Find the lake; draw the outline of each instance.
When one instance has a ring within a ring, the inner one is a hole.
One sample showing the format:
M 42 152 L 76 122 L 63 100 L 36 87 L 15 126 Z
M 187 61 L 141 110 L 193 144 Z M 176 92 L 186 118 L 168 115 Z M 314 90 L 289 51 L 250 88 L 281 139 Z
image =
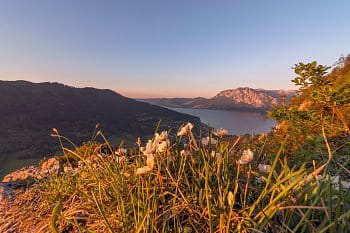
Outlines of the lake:
M 267 118 L 264 114 L 251 112 L 229 111 L 217 110 L 197 109 L 179 108 L 175 108 L 165 107 L 175 111 L 192 115 L 200 117 L 201 121 L 206 124 L 217 129 L 223 128 L 228 130 L 229 134 L 239 135 L 261 133 L 270 131 L 276 124 L 275 122 Z M 6 160 L 1 162 L 0 167 L 0 179 L 4 175 L 12 171 L 28 165 L 35 164 L 41 159 L 27 159 L 21 160 L 16 158 L 20 155 L 15 153 L 8 156 Z M 1 154 L 0 156 L 0 162 L 1 160 Z
M 229 111 L 219 110 L 197 109 L 181 108 L 165 107 L 178 112 L 189 114 L 195 116 L 200 117 L 202 123 L 208 124 L 211 127 L 218 129 L 223 128 L 227 130 L 229 134 L 240 135 L 247 134 L 251 134 L 262 133 L 270 131 L 272 127 L 276 126 L 276 122 L 272 121 L 271 119 L 267 118 L 265 114 L 253 112 Z

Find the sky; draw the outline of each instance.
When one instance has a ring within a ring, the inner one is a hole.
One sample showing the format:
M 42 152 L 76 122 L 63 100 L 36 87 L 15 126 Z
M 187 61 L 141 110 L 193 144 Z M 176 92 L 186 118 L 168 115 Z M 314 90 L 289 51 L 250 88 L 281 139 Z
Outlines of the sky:
M 341 54 L 347 55 L 350 51 L 350 0 L 302 0 L 298 1 L 276 0 L 240 0 L 138 0 L 113 1 L 105 0 L 31 0 L 0 0 L 0 80 L 26 80 L 34 82 L 58 82 L 77 87 L 89 86 L 114 90 L 126 96 L 135 98 L 154 97 L 210 97 L 222 90 L 240 87 L 246 87 L 272 89 L 294 89 L 290 80 L 294 77 L 292 66 L 299 62 L 310 62 L 315 60 L 322 64 L 331 65 L 335 63 Z

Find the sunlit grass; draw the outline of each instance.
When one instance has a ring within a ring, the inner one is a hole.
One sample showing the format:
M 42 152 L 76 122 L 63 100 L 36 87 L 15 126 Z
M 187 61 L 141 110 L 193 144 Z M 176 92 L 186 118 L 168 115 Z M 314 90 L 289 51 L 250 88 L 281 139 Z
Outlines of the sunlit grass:
M 74 229 L 78 232 L 229 232 L 348 232 L 350 228 L 350 202 L 349 191 L 344 188 L 340 179 L 337 186 L 332 182 L 327 169 L 328 164 L 315 164 L 314 170 L 307 170 L 304 165 L 296 167 L 290 167 L 283 153 L 284 143 L 281 143 L 279 152 L 271 156 L 273 162 L 264 161 L 255 153 L 243 147 L 244 152 L 236 146 L 239 139 L 235 142 L 224 142 L 221 135 L 210 134 L 206 140 L 196 139 L 192 133 L 192 127 L 188 126 L 179 130 L 176 138 L 171 144 L 166 134 L 157 134 L 148 143 L 124 150 L 118 147 L 114 148 L 109 144 L 101 132 L 97 132 L 92 141 L 74 150 L 63 148 L 66 166 L 79 167 L 79 171 L 52 178 L 43 183 L 45 203 L 52 211 L 51 221 L 47 224 L 47 228 L 54 232 L 61 232 L 65 229 Z M 105 141 L 104 145 L 93 141 L 99 136 Z M 144 167 L 149 167 L 143 172 L 137 172 Z M 339 168 L 336 173 L 339 174 L 344 168 Z M 267 166 L 261 169 L 261 162 Z M 64 139 L 56 132 L 57 137 Z M 153 156 L 154 164 L 150 163 Z M 349 159 L 343 166 L 347 166 Z

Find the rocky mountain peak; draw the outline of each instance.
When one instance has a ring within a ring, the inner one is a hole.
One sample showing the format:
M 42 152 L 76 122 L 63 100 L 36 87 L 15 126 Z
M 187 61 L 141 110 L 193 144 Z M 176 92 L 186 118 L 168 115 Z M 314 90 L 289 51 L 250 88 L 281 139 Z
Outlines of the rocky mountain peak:
M 242 87 L 234 89 L 230 89 L 219 92 L 214 98 L 224 98 L 229 99 L 232 103 L 236 104 L 240 104 L 247 105 L 258 108 L 268 108 L 279 103 L 282 95 L 286 95 L 290 96 L 292 92 L 291 91 L 277 90 L 272 90 L 256 89 L 245 87 Z
M 275 90 L 255 89 L 247 87 L 239 87 L 239 88 L 223 90 L 213 97 L 208 99 L 204 98 L 164 98 L 142 99 L 141 101 L 147 102 L 152 104 L 171 107 L 180 107 L 189 108 L 208 109 L 231 110 L 252 111 L 263 112 L 267 110 L 273 106 L 279 104 L 281 101 L 281 96 L 286 96 L 287 100 L 288 99 L 297 93 L 292 90 Z

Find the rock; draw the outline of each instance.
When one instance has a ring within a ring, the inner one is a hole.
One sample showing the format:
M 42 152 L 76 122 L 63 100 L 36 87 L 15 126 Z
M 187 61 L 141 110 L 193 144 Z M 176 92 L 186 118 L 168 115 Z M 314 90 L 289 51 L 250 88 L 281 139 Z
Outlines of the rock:
M 6 199 L 8 199 L 14 196 L 17 189 L 26 188 L 32 184 L 35 179 L 40 179 L 48 176 L 52 176 L 59 175 L 60 169 L 60 163 L 56 158 L 51 158 L 43 163 L 40 168 L 32 166 L 22 168 L 9 174 L 5 176 L 0 184 L 0 204 Z
M 5 176 L 2 181 L 3 182 L 7 183 L 17 181 L 24 181 L 32 178 L 33 179 L 40 179 L 44 177 L 58 175 L 60 170 L 60 163 L 57 159 L 53 158 L 51 158 L 43 163 L 40 168 L 33 166 L 25 167 L 11 173 Z
M 9 198 L 13 196 L 14 195 L 14 191 L 10 186 L 9 184 L 5 183 L 0 183 L 0 202 L 6 199 L 7 198 Z
M 40 175 L 44 177 L 47 176 L 56 176 L 60 174 L 61 167 L 60 164 L 59 160 L 58 160 L 55 158 L 51 158 L 49 159 L 43 163 L 42 164 L 40 168 Z
M 3 182 L 11 182 L 19 180 L 25 180 L 32 177 L 33 178 L 37 178 L 37 177 L 39 174 L 39 170 L 38 168 L 33 166 L 28 166 L 30 167 L 25 167 L 9 174 L 7 175 L 3 178 Z

